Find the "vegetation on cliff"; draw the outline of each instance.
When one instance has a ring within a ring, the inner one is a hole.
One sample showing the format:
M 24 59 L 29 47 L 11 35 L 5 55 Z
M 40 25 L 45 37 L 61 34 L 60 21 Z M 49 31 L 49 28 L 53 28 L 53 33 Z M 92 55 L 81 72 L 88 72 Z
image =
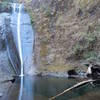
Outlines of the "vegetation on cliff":
M 56 70 L 57 66 L 61 66 L 62 69 L 65 65 L 66 66 L 66 70 L 64 69 L 66 71 L 68 68 L 70 66 L 68 65 L 77 67 L 81 66 L 80 68 L 83 68 L 80 62 L 94 60 L 99 61 L 100 57 L 100 28 L 100 0 L 53 0 L 40 0 L 40 2 L 36 0 L 31 0 L 30 2 L 26 2 L 25 0 L 22 2 L 24 2 L 27 7 L 26 7 L 31 17 L 31 21 L 35 24 L 36 33 L 35 50 L 35 61 L 38 65 L 45 66 L 45 69 L 48 70 L 49 66 L 53 66 L 54 69 L 54 66 Z

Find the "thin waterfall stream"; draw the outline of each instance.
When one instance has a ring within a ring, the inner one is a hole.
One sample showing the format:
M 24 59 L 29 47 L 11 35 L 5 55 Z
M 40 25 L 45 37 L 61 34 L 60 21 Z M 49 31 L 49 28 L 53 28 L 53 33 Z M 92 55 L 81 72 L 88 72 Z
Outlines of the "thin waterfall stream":
M 21 75 L 19 76 L 23 76 L 24 75 L 23 70 L 23 60 L 22 51 L 21 38 L 21 34 L 20 36 L 21 33 L 20 28 L 21 30 L 20 26 L 21 22 L 20 24 L 21 11 L 22 5 L 21 3 L 19 6 L 18 16 L 17 27 L 17 33 L 18 43 L 19 55 L 21 63 Z
M 33 50 L 34 38 L 34 32 L 32 28 L 29 15 L 27 13 L 26 11 L 25 13 L 24 6 L 25 5 L 21 4 L 13 3 L 12 7 L 13 11 L 11 17 L 11 26 L 14 39 L 15 44 L 19 55 L 20 61 L 20 76 L 19 74 L 20 81 L 19 92 L 17 100 L 23 100 L 27 98 L 27 100 L 30 99 L 28 100 L 33 100 L 33 95 L 29 92 L 33 84 L 30 83 L 32 82 L 28 81 L 27 77 L 28 73 L 31 69 L 32 66 L 33 68 L 32 55 Z M 24 95 L 23 90 L 24 92 L 24 87 L 26 87 L 27 91 L 27 97 L 24 98 L 23 93 Z
M 19 96 L 18 100 L 22 100 L 23 84 L 24 75 L 24 71 L 23 68 L 24 70 L 23 66 L 24 68 L 23 63 L 23 56 L 22 49 L 22 45 L 21 40 L 22 42 L 21 37 L 21 29 L 20 25 L 21 27 L 20 19 L 21 21 L 21 16 L 22 4 L 18 4 L 18 6 L 17 8 L 17 4 L 14 3 L 13 6 L 13 12 L 15 15 L 16 11 L 16 7 L 18 11 L 18 13 L 17 17 L 18 15 L 17 20 L 17 35 L 18 49 L 19 55 L 21 64 L 20 68 L 21 67 L 20 79 L 21 77 L 20 85 L 20 89 Z
M 18 48 L 19 54 L 21 65 L 21 75 L 20 73 L 21 81 L 20 86 L 19 99 L 17 100 L 22 100 L 22 96 L 23 86 L 23 79 L 24 73 L 23 69 L 24 65 L 23 67 L 23 60 L 22 51 L 21 38 L 21 34 L 20 36 L 21 33 L 20 28 L 21 30 L 20 25 L 20 20 L 21 14 L 22 4 L 19 4 L 18 10 L 18 14 L 17 27 L 17 32 L 18 44 Z M 15 3 L 13 8 L 15 13 L 16 8 L 16 4 Z
M 19 96 L 19 100 L 22 100 L 22 96 L 23 86 L 23 77 L 24 73 L 23 68 L 24 67 L 23 64 L 22 49 L 21 42 L 21 37 L 20 33 L 21 35 L 20 31 L 21 33 L 20 28 L 20 23 L 21 11 L 22 5 L 20 3 L 19 7 L 18 20 L 17 28 L 18 40 L 18 45 L 19 53 L 21 64 L 21 72 L 20 76 L 21 78 L 20 91 Z

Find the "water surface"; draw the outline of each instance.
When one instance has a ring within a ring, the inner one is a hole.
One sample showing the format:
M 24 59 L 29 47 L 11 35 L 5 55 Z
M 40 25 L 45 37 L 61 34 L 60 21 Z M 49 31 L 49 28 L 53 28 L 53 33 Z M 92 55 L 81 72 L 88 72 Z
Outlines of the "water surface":
M 51 97 L 56 95 L 57 94 L 77 83 L 83 80 L 75 79 L 59 78 L 42 77 L 30 77 L 26 76 L 28 77 L 24 77 L 24 82 L 23 93 L 22 100 L 47 100 Z M 75 89 L 61 96 L 54 100 L 100 100 L 100 87 L 99 85 L 93 86 L 90 84 L 86 84 L 88 85 L 83 86 L 80 88 Z M 14 84 L 10 90 L 10 94 L 9 92 L 7 99 L 8 97 L 8 100 L 18 100 L 18 98 L 20 82 L 19 81 L 21 80 L 17 80 L 16 84 L 15 82 Z

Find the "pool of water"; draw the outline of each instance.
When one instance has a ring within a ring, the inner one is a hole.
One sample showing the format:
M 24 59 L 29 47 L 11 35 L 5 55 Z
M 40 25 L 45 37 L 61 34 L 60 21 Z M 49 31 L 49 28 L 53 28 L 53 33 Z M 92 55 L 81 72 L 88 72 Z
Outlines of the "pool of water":
M 26 76 L 28 77 L 24 77 L 24 82 L 23 93 L 22 100 L 47 100 L 51 97 L 54 96 L 59 93 L 75 84 L 83 80 L 75 79 L 59 78 L 42 77 L 30 77 Z M 81 87 L 73 90 L 61 96 L 54 100 L 100 100 L 100 85 L 92 86 L 91 84 L 87 84 L 87 85 Z M 20 79 L 18 79 L 12 86 L 9 91 L 8 95 L 5 100 L 18 100 L 19 91 L 20 85 Z

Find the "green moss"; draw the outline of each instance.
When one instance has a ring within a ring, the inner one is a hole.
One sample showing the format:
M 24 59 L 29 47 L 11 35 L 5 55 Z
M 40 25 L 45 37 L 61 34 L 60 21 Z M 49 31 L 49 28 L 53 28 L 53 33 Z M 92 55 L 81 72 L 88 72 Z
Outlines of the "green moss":
M 88 33 L 90 34 L 86 34 L 85 37 L 86 42 L 90 43 L 93 42 L 91 43 L 95 42 L 96 38 L 97 40 L 97 34 L 93 33 Z
M 35 21 L 35 17 L 32 9 L 30 8 L 26 8 L 26 10 L 29 14 L 30 16 L 31 24 L 34 25 Z

